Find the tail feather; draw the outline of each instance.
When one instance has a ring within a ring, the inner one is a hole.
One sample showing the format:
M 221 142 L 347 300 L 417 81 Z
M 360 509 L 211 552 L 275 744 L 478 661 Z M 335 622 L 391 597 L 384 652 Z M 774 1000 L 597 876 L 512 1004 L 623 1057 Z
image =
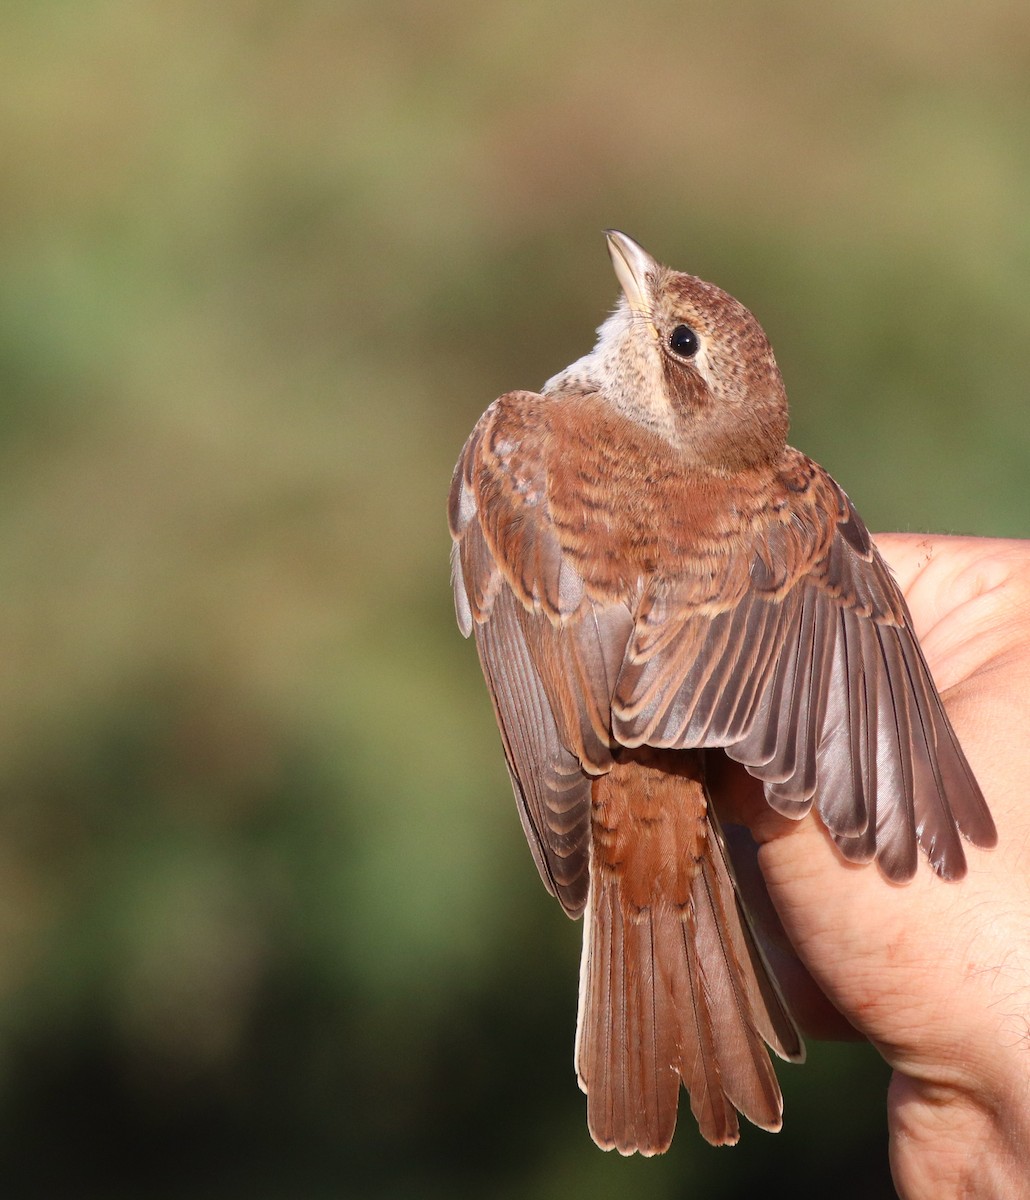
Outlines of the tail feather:
M 667 929 L 659 942 L 659 953 L 668 953 L 675 958 L 678 986 L 667 999 L 662 1017 L 678 1030 L 679 1055 L 676 1064 L 677 1072 L 690 1097 L 691 1110 L 704 1137 L 714 1145 L 734 1144 L 740 1135 L 736 1111 L 727 1094 L 719 1051 L 718 1017 L 714 1014 L 698 934 L 696 913 L 692 905 L 682 912 L 661 914 L 663 925 L 677 924 L 679 929 Z M 680 945 L 676 946 L 677 933 Z
M 726 1098 L 756 1126 L 775 1131 L 781 1126 L 782 1102 L 777 1080 L 757 1024 L 756 1006 L 757 980 L 747 978 L 748 959 L 739 944 L 743 939 L 733 937 L 733 925 L 741 927 L 736 898 L 723 864 L 713 852 L 702 860 L 694 895 L 702 988 L 711 1011 L 719 1015 L 715 1023 L 715 1057 L 721 1068 L 721 1085 Z
M 801 1040 L 750 931 L 729 870 L 720 833 L 705 805 L 702 779 L 634 764 L 621 765 L 594 783 L 594 835 L 582 963 L 576 1061 L 579 1082 L 588 1097 L 588 1124 L 593 1138 L 602 1148 L 649 1155 L 666 1151 L 674 1133 L 680 1084 L 686 1087 L 702 1135 L 712 1144 L 731 1144 L 739 1138 L 738 1110 L 759 1127 L 775 1131 L 781 1125 L 782 1099 L 765 1043 L 785 1058 L 801 1058 Z M 638 822 L 631 836 L 626 835 L 627 820 Z
M 577 1074 L 588 1099 L 588 1125 L 594 1139 L 602 1148 L 649 1155 L 667 1150 L 675 1129 L 680 1082 L 676 1025 L 665 1018 L 662 996 L 672 981 L 656 978 L 656 969 L 661 960 L 655 953 L 653 923 L 648 916 L 636 919 L 625 912 L 615 888 L 602 888 L 587 909 L 580 1021 L 577 1036 Z

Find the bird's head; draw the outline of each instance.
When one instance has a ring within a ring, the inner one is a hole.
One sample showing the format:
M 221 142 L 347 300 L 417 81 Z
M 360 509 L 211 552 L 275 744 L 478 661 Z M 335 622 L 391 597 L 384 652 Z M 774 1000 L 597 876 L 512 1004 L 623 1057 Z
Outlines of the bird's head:
M 626 233 L 606 231 L 609 251 L 623 294 L 614 312 L 600 328 L 595 350 L 546 385 L 549 391 L 573 382 L 594 387 L 621 411 L 676 445 L 694 465 L 731 470 L 773 462 L 784 447 L 788 423 L 785 390 L 769 343 L 758 321 L 743 305 L 718 287 L 660 264 Z

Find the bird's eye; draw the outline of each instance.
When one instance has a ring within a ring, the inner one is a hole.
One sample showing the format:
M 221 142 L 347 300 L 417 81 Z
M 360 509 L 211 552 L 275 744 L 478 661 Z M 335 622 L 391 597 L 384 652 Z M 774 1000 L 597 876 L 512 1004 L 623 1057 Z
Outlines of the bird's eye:
M 669 337 L 669 347 L 673 352 L 682 357 L 688 358 L 696 355 L 700 345 L 698 335 L 687 325 L 682 324 L 675 327 Z

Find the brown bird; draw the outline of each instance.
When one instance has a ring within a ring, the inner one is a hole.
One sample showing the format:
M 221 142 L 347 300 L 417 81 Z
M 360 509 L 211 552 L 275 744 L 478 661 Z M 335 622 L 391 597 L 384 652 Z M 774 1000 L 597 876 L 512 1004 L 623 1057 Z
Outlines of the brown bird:
M 901 594 L 847 496 L 823 469 L 787 443 L 787 404 L 782 380 L 764 331 L 746 308 L 715 286 L 661 265 L 627 235 L 609 230 L 608 246 L 623 294 L 590 353 L 548 381 L 541 393 L 510 392 L 490 405 L 462 450 L 450 491 L 453 579 L 459 628 L 475 634 L 524 828 L 543 882 L 572 918 L 585 914 L 576 1056 L 592 1136 L 601 1147 L 654 1155 L 670 1146 L 682 1082 L 703 1136 L 714 1145 L 738 1140 L 737 1110 L 761 1128 L 779 1129 L 783 1102 L 764 1042 L 785 1059 L 803 1059 L 803 1043 L 751 930 L 711 801 L 712 755 L 728 755 L 760 780 L 773 810 L 798 819 L 814 806 L 846 860 L 876 864 L 894 882 L 912 878 L 920 846 L 939 876 L 956 880 L 967 870 L 960 834 L 979 847 L 995 844 L 995 827 L 930 677 Z

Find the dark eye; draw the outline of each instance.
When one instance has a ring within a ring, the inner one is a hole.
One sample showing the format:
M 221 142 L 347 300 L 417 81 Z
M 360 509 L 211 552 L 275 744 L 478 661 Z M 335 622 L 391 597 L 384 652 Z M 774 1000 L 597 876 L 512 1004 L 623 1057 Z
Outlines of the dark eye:
M 695 331 L 688 326 L 682 324 L 675 327 L 669 338 L 669 345 L 672 351 L 682 357 L 688 358 L 694 356 L 699 349 L 699 339 Z

